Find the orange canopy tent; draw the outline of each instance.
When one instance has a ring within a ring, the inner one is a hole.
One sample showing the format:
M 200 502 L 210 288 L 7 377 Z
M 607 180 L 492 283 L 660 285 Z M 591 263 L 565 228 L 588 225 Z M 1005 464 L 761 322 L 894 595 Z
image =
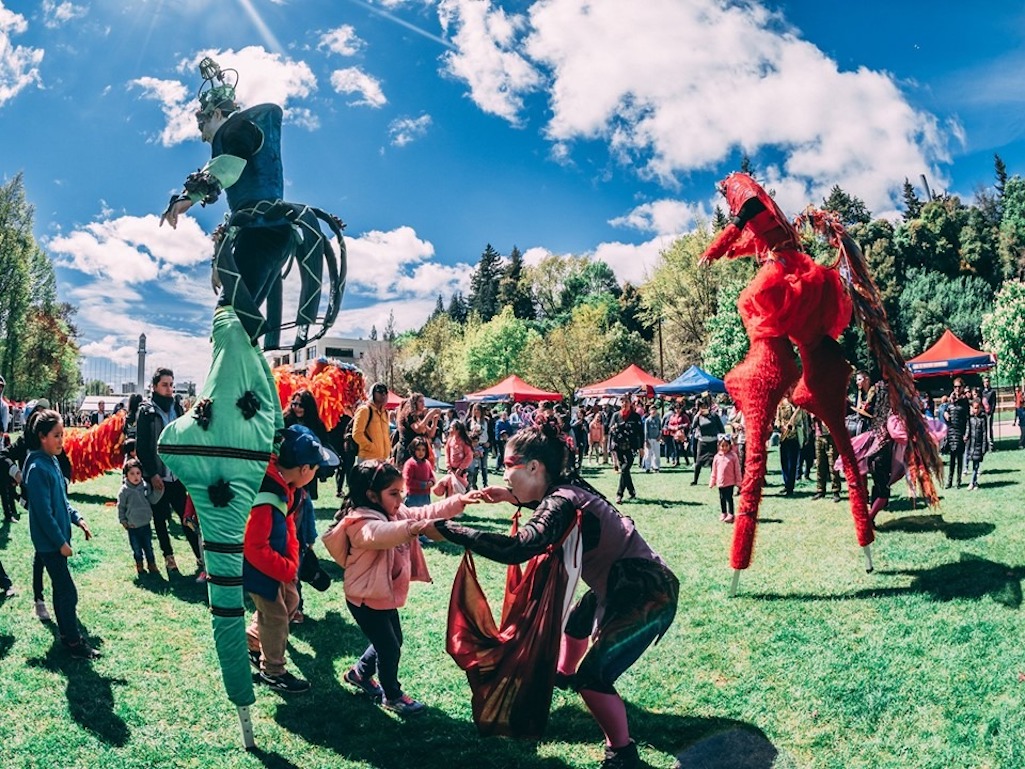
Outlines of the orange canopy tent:
M 978 372 L 993 368 L 996 364 L 996 357 L 993 353 L 977 350 L 968 345 L 947 329 L 936 343 L 920 355 L 908 361 L 907 365 L 914 379 L 933 376 L 950 376 L 958 374 Z
M 576 392 L 576 397 L 581 398 L 640 393 L 650 397 L 654 395 L 654 387 L 666 384 L 665 380 L 658 378 L 648 373 L 635 364 L 632 364 L 625 369 L 609 379 L 582 388 Z
M 528 384 L 514 374 L 510 376 L 493 386 L 477 392 L 465 394 L 465 400 L 469 401 L 490 402 L 501 402 L 508 401 L 521 402 L 526 401 L 537 402 L 546 400 L 559 401 L 564 398 L 560 393 L 545 391 Z

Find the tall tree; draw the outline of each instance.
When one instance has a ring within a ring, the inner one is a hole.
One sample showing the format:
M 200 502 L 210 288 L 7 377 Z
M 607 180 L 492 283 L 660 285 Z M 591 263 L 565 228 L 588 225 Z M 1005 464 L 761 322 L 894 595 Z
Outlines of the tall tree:
M 999 253 L 999 229 L 994 225 L 990 216 L 980 207 L 970 207 L 967 212 L 967 220 L 960 234 L 962 272 L 975 275 L 987 281 L 995 289 L 1002 283 L 1003 276 Z
M 370 331 L 368 336 L 369 340 L 373 341 L 377 341 L 379 337 L 378 332 L 376 328 L 376 324 L 373 324 Z
M 716 234 L 725 228 L 729 222 L 729 219 L 720 204 L 716 204 L 713 212 L 712 225 L 712 229 Z
M 837 213 L 845 227 L 850 227 L 855 224 L 866 224 L 871 220 L 871 216 L 865 204 L 861 199 L 846 192 L 838 185 L 834 185 L 829 196 L 823 200 L 823 209 Z
M 499 284 L 498 299 L 500 307 L 511 307 L 515 317 L 526 320 L 535 320 L 536 312 L 529 285 L 525 279 L 523 257 L 518 248 L 514 245 L 510 253 Z
M 918 218 L 921 212 L 922 204 L 915 191 L 913 186 L 906 176 L 903 185 L 903 198 L 905 210 L 903 216 L 903 221 L 908 222 Z
M 446 313 L 443 297 L 441 293 L 438 293 L 436 304 L 434 309 L 429 317 L 430 320 Z
M 1003 275 L 1007 279 L 1025 279 L 1025 181 L 1016 175 L 1006 181 L 1003 199 L 1003 210 L 999 233 L 999 250 Z
M 948 329 L 969 345 L 977 346 L 982 343 L 980 323 L 984 314 L 993 307 L 993 291 L 990 285 L 979 277 L 965 276 L 952 279 L 936 271 L 917 269 L 908 272 L 905 287 L 901 295 L 899 321 L 905 340 L 904 351 L 905 357 L 912 357 L 927 349 Z
M 515 317 L 510 306 L 490 320 L 482 324 L 472 332 L 468 332 L 464 342 L 465 366 L 468 373 L 468 386 L 474 388 L 489 386 L 509 375 L 523 370 L 523 353 L 532 337 L 538 334 L 523 320 Z
M 448 316 L 454 321 L 462 325 L 466 323 L 469 315 L 469 309 L 461 291 L 457 291 L 452 294 L 447 312 Z
M 1006 187 L 1008 176 L 1006 166 L 999 154 L 994 154 L 994 165 L 995 181 L 994 188 L 996 192 L 998 204 L 1002 202 Z
M 498 290 L 500 280 L 502 276 L 502 260 L 500 255 L 489 243 L 482 253 L 477 265 L 472 274 L 470 280 L 469 309 L 478 313 L 483 321 L 487 321 L 494 317 L 499 311 Z
M 707 341 L 702 358 L 704 368 L 714 376 L 721 378 L 744 359 L 748 351 L 750 343 L 741 319 L 737 303 L 739 295 L 745 286 L 744 281 L 732 280 L 721 286 L 716 299 L 716 313 L 707 319 Z

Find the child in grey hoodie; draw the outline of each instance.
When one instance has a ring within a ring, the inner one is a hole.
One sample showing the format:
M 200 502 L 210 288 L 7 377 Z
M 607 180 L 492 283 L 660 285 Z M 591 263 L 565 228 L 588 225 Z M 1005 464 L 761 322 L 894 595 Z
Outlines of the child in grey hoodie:
M 153 514 L 151 504 L 159 501 L 164 492 L 152 489 L 144 479 L 141 461 L 132 457 L 126 461 L 123 468 L 124 480 L 118 498 L 119 523 L 127 530 L 135 561 L 137 574 L 143 574 L 143 560 L 144 556 L 150 573 L 158 574 L 152 544 L 152 526 Z

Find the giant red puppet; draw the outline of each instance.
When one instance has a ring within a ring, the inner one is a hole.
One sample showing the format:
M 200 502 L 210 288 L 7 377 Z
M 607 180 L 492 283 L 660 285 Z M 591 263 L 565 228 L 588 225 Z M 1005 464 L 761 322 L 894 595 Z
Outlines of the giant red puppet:
M 750 341 L 748 356 L 724 378 L 728 390 L 745 416 L 748 434 L 747 456 L 731 555 L 735 592 L 739 572 L 750 564 L 766 463 L 766 446 L 776 408 L 782 396 L 793 388 L 793 402 L 820 418 L 830 430 L 843 463 L 858 543 L 865 549 L 867 570 L 873 570 L 869 546 L 875 538 L 865 499 L 867 495 L 844 423 L 847 387 L 852 370 L 836 340 L 855 314 L 864 327 L 870 350 L 888 382 L 892 410 L 904 419 L 909 431 L 909 467 L 930 503 L 938 498 L 930 475 L 941 473 L 941 462 L 918 408 L 914 385 L 894 340 L 876 288 L 869 275 L 862 254 L 833 215 L 815 210 L 799 220 L 826 237 L 840 253 L 834 266 L 821 266 L 801 250 L 799 233 L 764 189 L 746 174 L 733 173 L 719 184 L 733 217 L 700 258 L 704 264 L 722 257 L 752 256 L 761 265 L 755 277 L 739 296 L 738 308 Z M 795 362 L 794 345 L 801 359 L 801 370 Z

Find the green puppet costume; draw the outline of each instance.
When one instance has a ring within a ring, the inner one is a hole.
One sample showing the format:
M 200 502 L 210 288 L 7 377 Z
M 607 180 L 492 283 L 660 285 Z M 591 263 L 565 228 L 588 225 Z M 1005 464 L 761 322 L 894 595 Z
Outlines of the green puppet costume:
M 218 307 L 214 315 L 212 334 L 213 351 L 211 368 L 205 385 L 189 413 L 168 425 L 161 434 L 157 445 L 161 458 L 189 491 L 199 519 L 203 539 L 214 639 L 227 695 L 238 708 L 246 747 L 254 746 L 247 707 L 255 701 L 246 642 L 242 579 L 244 532 L 250 509 L 258 492 L 271 455 L 275 448 L 275 433 L 284 426 L 277 391 L 268 363 L 251 341 L 232 307 Z

